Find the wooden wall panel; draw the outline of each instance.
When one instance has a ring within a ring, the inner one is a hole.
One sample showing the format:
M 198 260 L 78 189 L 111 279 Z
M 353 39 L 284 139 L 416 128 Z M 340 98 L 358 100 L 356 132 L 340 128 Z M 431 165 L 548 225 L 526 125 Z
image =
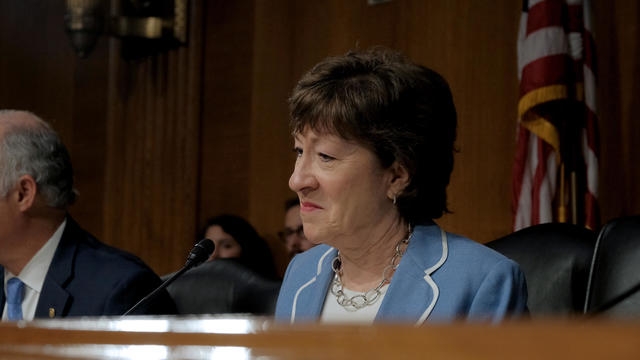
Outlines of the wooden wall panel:
M 255 8 L 255 23 L 252 71 L 253 80 L 251 98 L 249 205 L 249 219 L 269 242 L 277 267 L 283 273 L 289 259 L 283 245 L 275 234 L 283 227 L 284 217 L 284 200 L 295 195 L 288 187 L 288 178 L 292 169 L 294 157 L 292 151 L 293 145 L 288 126 L 288 114 L 286 102 L 292 86 L 291 68 L 292 22 L 291 7 L 284 2 L 257 1 Z
M 249 1 L 207 1 L 205 9 L 206 13 L 204 47 L 203 94 L 201 144 L 199 215 L 199 223 L 201 227 L 207 218 L 224 213 L 234 214 L 247 218 L 249 214 L 249 177 L 251 101 L 254 27 L 253 4 Z
M 64 9 L 64 0 L 42 2 L 34 0 L 0 2 L 0 76 L 2 83 L 0 90 L 0 103 L 3 108 L 9 107 L 33 111 L 54 124 L 59 132 L 66 137 L 71 131 L 71 118 L 73 102 L 73 90 L 75 55 L 72 51 L 66 36 L 62 22 Z
M 124 60 L 120 53 L 119 41 L 113 40 L 109 62 L 109 109 L 107 119 L 107 139 L 105 199 L 105 241 L 139 255 L 160 274 L 178 270 L 184 263 L 188 250 L 192 247 L 195 230 L 198 192 L 199 137 L 201 96 L 202 34 L 202 2 L 193 0 L 191 4 L 191 16 L 189 46 L 134 60 Z
M 510 232 L 511 228 L 510 200 L 511 188 L 511 168 L 515 146 L 515 140 L 517 96 L 516 39 L 521 4 L 511 1 L 502 1 L 489 4 L 481 1 L 435 1 L 425 2 L 415 1 L 410 3 L 408 39 L 409 48 L 406 53 L 413 59 L 433 68 L 444 76 L 450 84 L 458 114 L 457 155 L 448 194 L 449 209 L 454 213 L 443 216 L 439 223 L 451 231 L 463 234 L 481 242 L 485 242 Z
M 75 60 L 71 133 L 70 141 L 66 141 L 71 153 L 73 163 L 77 189 L 80 195 L 77 201 L 70 210 L 73 217 L 86 229 L 100 239 L 104 241 L 104 221 L 103 217 L 105 178 L 106 144 L 106 126 L 108 83 L 108 41 L 102 37 L 89 58 Z M 73 53 L 70 48 L 66 51 Z
M 640 4 L 633 0 L 621 0 L 615 1 L 593 0 L 595 17 L 594 26 L 598 58 L 598 100 L 601 149 L 600 166 L 600 195 L 601 217 L 603 223 L 616 217 L 640 213 L 640 151 L 638 145 L 640 134 L 640 122 L 638 116 L 640 109 L 638 98 L 640 91 L 640 18 Z

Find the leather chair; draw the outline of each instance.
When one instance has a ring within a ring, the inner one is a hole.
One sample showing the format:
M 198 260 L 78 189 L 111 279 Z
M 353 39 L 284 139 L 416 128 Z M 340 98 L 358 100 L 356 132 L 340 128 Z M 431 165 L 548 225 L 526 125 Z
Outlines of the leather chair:
M 568 317 L 581 314 L 583 310 L 591 260 L 596 239 L 596 234 L 592 231 L 575 225 L 563 223 L 547 223 L 532 226 L 513 233 L 488 243 L 486 245 L 517 262 L 520 266 L 525 275 L 528 289 L 528 306 L 532 317 Z
M 242 313 L 262 315 L 273 315 L 280 286 L 280 281 L 267 279 L 231 259 L 216 259 L 216 260 L 204 263 L 186 272 L 166 288 L 174 300 L 179 314 L 215 314 Z M 164 281 L 173 274 L 163 276 Z
M 607 223 L 600 232 L 595 248 L 590 274 L 587 297 L 585 305 L 585 312 L 593 314 L 599 314 L 616 317 L 640 317 L 640 216 L 631 216 L 616 219 Z

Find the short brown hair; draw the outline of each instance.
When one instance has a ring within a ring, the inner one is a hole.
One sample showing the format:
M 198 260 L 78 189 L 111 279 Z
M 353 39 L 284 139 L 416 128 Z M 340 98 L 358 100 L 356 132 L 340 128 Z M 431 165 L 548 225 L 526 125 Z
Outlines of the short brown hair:
M 410 175 L 410 183 L 396 200 L 400 215 L 411 224 L 420 224 L 442 216 L 447 210 L 446 190 L 453 167 L 454 144 L 456 136 L 457 117 L 452 95 L 448 85 L 442 76 L 427 67 L 414 64 L 398 52 L 378 47 L 362 52 L 352 51 L 342 56 L 327 58 L 316 65 L 300 79 L 289 100 L 292 132 L 298 133 L 308 129 L 321 133 L 330 133 L 370 148 L 377 156 L 382 166 L 387 168 L 397 161 L 407 169 Z

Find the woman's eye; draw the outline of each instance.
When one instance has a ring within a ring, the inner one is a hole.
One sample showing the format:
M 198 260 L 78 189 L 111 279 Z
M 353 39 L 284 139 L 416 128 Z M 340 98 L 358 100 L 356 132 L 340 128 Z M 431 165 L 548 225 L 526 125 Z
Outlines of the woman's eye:
M 324 162 L 328 162 L 334 160 L 335 160 L 335 158 L 331 156 L 322 153 L 318 153 L 318 155 L 321 159 Z
M 296 155 L 296 157 L 301 157 L 302 153 L 303 153 L 301 148 L 297 147 L 296 146 L 293 150 L 293 151 Z

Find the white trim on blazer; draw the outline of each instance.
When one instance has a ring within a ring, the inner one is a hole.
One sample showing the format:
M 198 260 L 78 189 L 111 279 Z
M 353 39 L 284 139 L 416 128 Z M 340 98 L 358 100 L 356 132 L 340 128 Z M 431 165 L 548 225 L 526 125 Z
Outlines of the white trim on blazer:
M 440 228 L 441 233 L 442 245 L 442 254 L 440 260 L 433 266 L 425 270 L 425 275 L 424 279 L 429 285 L 433 291 L 433 296 L 432 300 L 430 304 L 425 311 L 418 320 L 415 325 L 418 326 L 422 325 L 426 320 L 434 308 L 436 303 L 439 296 L 439 288 L 431 277 L 431 274 L 441 266 L 446 260 L 448 256 L 448 245 L 446 232 Z
M 331 248 L 325 252 L 320 258 L 318 262 L 316 275 L 310 280 L 299 288 L 296 292 L 293 302 L 290 323 L 293 324 L 295 320 L 296 306 L 298 297 L 302 290 L 316 281 L 318 275 L 320 275 L 322 268 L 322 264 L 326 256 L 335 250 Z

